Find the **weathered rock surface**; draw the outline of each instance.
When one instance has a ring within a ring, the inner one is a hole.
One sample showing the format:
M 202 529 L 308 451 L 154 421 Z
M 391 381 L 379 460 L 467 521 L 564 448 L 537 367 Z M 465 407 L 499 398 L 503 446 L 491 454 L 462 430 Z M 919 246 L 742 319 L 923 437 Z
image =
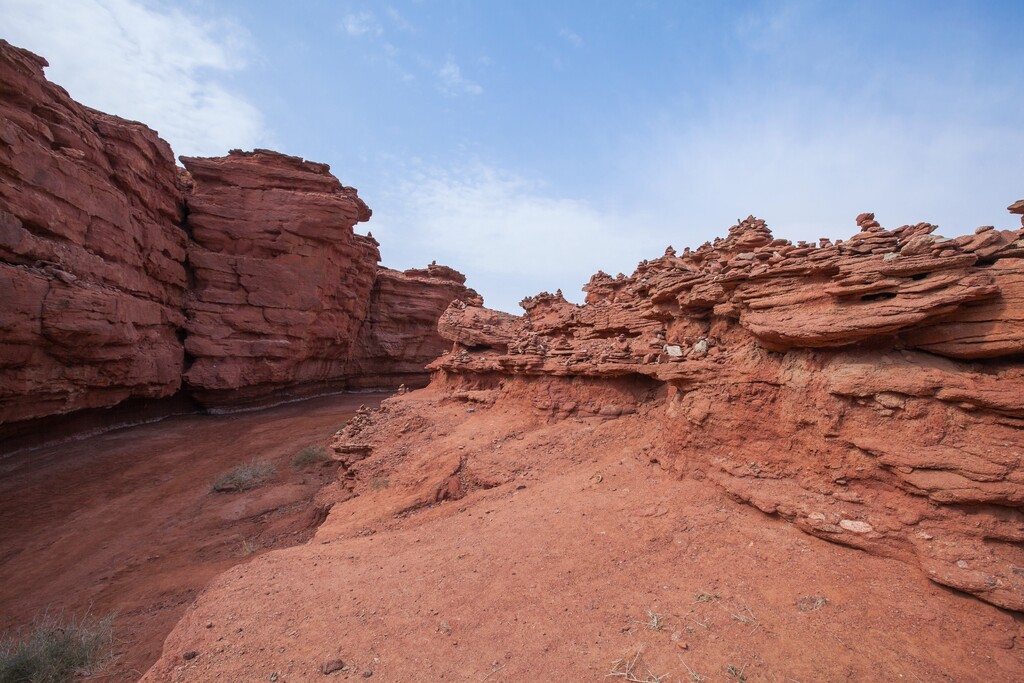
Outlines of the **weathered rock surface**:
M 343 187 L 324 165 L 264 150 L 209 159 L 183 158 L 187 172 L 176 166 L 169 145 L 147 127 L 84 107 L 43 77 L 44 59 L 0 40 L 0 425 L 3 436 L 32 431 L 36 419 L 117 405 L 130 398 L 150 399 L 174 396 L 183 387 L 208 408 L 238 407 L 347 387 L 389 386 L 425 381 L 424 365 L 448 345 L 436 332 L 436 318 L 453 299 L 477 300 L 460 274 L 441 266 L 399 274 L 378 267 L 378 242 L 354 233 L 353 226 L 372 214 L 353 188 Z
M 236 405 L 265 397 L 287 386 L 344 382 L 352 344 L 367 313 L 379 257 L 377 241 L 353 233 L 355 222 L 368 220 L 371 213 L 352 188 L 343 187 L 325 165 L 262 150 L 211 159 L 182 158 L 194 182 L 194 190 L 187 196 L 188 222 L 193 239 L 188 255 L 195 282 L 189 294 L 186 351 L 193 360 L 184 377 L 199 401 L 208 406 Z
M 187 284 L 184 258 L 188 238 L 181 226 L 183 205 L 171 148 L 148 127 L 83 107 L 43 77 L 44 59 L 0 41 L 0 424 L 90 408 L 111 406 L 131 397 L 166 397 L 180 388 L 184 354 L 177 334 L 184 324 L 183 300 Z
M 457 348 L 433 364 L 455 395 L 481 386 L 500 387 L 498 402 L 514 386 L 542 384 L 545 390 L 531 389 L 533 407 L 551 418 L 630 415 L 652 399 L 664 409 L 650 419 L 651 457 L 673 472 L 710 479 L 736 497 L 822 538 L 919 564 L 931 579 L 1011 610 L 1024 610 L 1024 368 L 1024 232 L 986 229 L 950 240 L 932 235 L 936 226 L 921 224 L 885 231 L 869 213 L 857 218 L 859 232 L 848 241 L 795 244 L 773 238 L 763 221 L 751 217 L 736 224 L 725 239 L 642 263 L 631 277 L 598 274 L 589 282 L 585 306 L 570 305 L 561 295 L 542 294 L 522 302 L 527 314 L 517 319 L 458 302 L 441 317 L 440 330 Z M 636 390 L 611 392 L 601 382 L 632 380 Z
M 449 267 L 431 264 L 425 268 L 400 271 L 385 268 L 378 269 L 369 301 L 368 311 L 355 341 L 347 371 L 350 387 L 394 387 L 404 383 L 410 387 L 426 385 L 429 376 L 423 372 L 426 365 L 440 356 L 443 351 L 451 348 L 451 342 L 442 337 L 437 330 L 437 320 L 453 301 L 481 301 L 476 292 L 465 287 L 465 276 Z

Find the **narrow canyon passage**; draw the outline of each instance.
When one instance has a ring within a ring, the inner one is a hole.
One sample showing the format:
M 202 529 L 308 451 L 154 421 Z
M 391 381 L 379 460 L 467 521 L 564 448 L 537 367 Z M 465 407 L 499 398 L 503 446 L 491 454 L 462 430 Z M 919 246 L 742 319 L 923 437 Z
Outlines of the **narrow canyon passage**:
M 326 445 L 332 434 L 364 404 L 375 408 L 389 393 L 360 393 L 324 397 L 254 412 L 218 416 L 187 415 L 52 446 L 24 451 L 0 460 L 0 627 L 6 632 L 27 623 L 41 611 L 104 615 L 114 612 L 115 658 L 100 680 L 135 681 L 159 656 L 163 639 L 202 588 L 214 576 L 269 549 L 294 545 L 308 540 L 322 516 L 312 501 L 316 492 L 336 475 L 334 463 L 317 463 L 296 469 L 291 462 L 302 448 Z M 240 464 L 263 460 L 275 464 L 276 473 L 267 485 L 243 493 L 212 493 L 211 484 L 218 476 Z

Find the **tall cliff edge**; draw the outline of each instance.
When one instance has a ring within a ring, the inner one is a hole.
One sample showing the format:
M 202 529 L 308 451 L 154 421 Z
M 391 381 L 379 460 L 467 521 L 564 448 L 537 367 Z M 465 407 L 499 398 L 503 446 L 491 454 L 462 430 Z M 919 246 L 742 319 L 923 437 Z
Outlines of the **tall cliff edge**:
M 266 150 L 235 152 L 220 158 L 182 158 L 186 171 L 176 166 L 170 146 L 148 127 L 84 107 L 44 77 L 42 58 L 0 40 L 0 435 L 9 437 L 39 430 L 39 419 L 98 412 L 120 404 L 187 395 L 207 409 L 233 409 L 330 390 L 426 383 L 424 366 L 448 345 L 436 332 L 436 319 L 453 299 L 476 297 L 461 277 L 380 268 L 377 242 L 354 232 L 355 223 L 370 219 L 371 211 L 352 188 L 344 187 L 326 166 Z

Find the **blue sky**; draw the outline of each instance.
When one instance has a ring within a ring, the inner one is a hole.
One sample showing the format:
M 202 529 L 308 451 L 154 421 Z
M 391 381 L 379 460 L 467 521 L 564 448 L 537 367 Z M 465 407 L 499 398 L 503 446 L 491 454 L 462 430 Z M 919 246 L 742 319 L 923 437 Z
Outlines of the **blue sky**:
M 86 104 L 152 125 L 183 155 L 220 155 L 232 148 L 268 147 L 329 164 L 343 183 L 357 187 L 376 215 L 363 227 L 381 241 L 384 265 L 406 269 L 435 260 L 462 269 L 491 306 L 514 312 L 521 297 L 559 288 L 578 302 L 581 287 L 596 270 L 631 272 L 639 260 L 721 236 L 736 219 L 752 213 L 766 219 L 777 236 L 795 239 L 849 236 L 856 213 L 873 210 L 886 227 L 927 220 L 939 224 L 946 235 L 962 234 L 980 225 L 1017 226 L 1004 207 L 1024 195 L 1024 61 L 1023 2 L 444 2 L 308 2 L 88 0 L 0 0 L 0 36 L 46 56 L 49 76 Z

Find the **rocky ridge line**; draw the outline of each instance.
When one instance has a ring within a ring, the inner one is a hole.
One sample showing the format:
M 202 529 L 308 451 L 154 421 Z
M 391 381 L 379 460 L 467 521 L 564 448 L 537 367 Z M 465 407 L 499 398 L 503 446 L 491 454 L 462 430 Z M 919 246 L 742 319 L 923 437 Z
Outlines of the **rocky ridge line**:
M 933 234 L 937 226 L 922 223 L 886 231 L 869 212 L 857 217 L 858 233 L 846 241 L 795 244 L 773 238 L 764 221 L 751 217 L 738 222 L 724 239 L 641 263 L 632 276 L 594 275 L 583 307 L 569 303 L 558 293 L 526 298 L 521 318 L 456 301 L 441 318 L 439 329 L 456 346 L 431 366 L 452 398 L 481 388 L 494 393 L 489 402 L 511 400 L 512 387 L 530 397 L 534 409 L 554 421 L 589 415 L 611 420 L 636 413 L 646 401 L 662 407 L 651 416 L 651 458 L 678 475 L 708 477 L 735 497 L 822 538 L 919 564 L 931 579 L 1011 610 L 1024 610 L 1024 387 L 1024 230 L 978 229 L 974 234 L 948 239 Z M 1024 215 L 1024 200 L 1008 208 Z

